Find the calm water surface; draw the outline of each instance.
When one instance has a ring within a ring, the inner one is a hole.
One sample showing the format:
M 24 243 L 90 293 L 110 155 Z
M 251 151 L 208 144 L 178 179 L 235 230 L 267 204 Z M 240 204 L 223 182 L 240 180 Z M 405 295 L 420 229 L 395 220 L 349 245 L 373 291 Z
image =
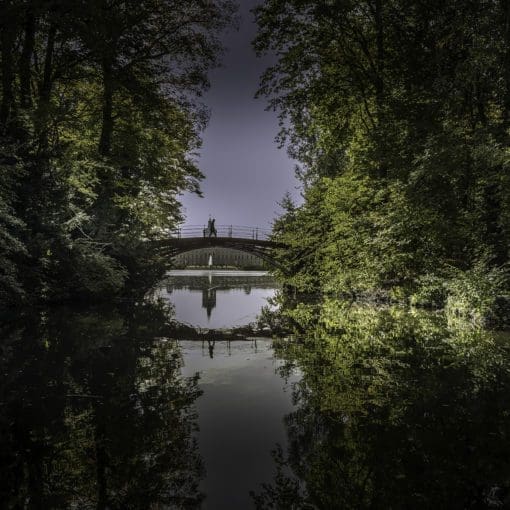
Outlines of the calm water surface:
M 267 299 L 275 295 L 275 282 L 268 273 L 261 271 L 238 271 L 176 270 L 169 273 L 169 278 L 161 288 L 159 294 L 164 299 L 172 303 L 175 308 L 175 318 L 180 322 L 196 326 L 210 328 L 226 328 L 245 325 L 256 320 L 261 308 L 268 305 Z
M 250 341 L 214 342 L 180 341 L 183 357 L 183 375 L 200 374 L 199 386 L 203 393 L 197 401 L 199 431 L 197 435 L 199 447 L 206 469 L 206 475 L 200 487 L 207 496 L 202 507 L 211 509 L 232 508 L 253 508 L 254 504 L 249 492 L 260 489 L 260 484 L 271 482 L 275 469 L 271 453 L 277 444 L 286 446 L 286 437 L 283 419 L 292 409 L 290 386 L 297 377 L 292 377 L 285 383 L 276 371 L 284 364 L 273 357 L 272 340 L 260 338 Z M 227 328 L 246 325 L 255 320 L 263 306 L 268 306 L 268 298 L 274 296 L 276 286 L 272 278 L 265 272 L 247 271 L 173 271 L 161 289 L 160 296 L 174 305 L 176 319 L 180 322 L 203 328 Z
M 484 332 L 444 315 L 388 307 L 376 308 L 328 299 L 310 304 L 283 300 L 275 317 L 286 322 L 294 331 L 288 339 L 251 338 L 227 342 L 224 333 L 211 330 L 250 324 L 276 291 L 274 282 L 264 273 L 172 272 L 155 293 L 160 300 L 111 306 L 36 310 L 0 324 L 0 508 L 15 509 L 325 509 L 425 509 L 510 508 L 510 340 L 508 334 Z M 196 326 L 204 340 L 189 340 L 174 321 Z

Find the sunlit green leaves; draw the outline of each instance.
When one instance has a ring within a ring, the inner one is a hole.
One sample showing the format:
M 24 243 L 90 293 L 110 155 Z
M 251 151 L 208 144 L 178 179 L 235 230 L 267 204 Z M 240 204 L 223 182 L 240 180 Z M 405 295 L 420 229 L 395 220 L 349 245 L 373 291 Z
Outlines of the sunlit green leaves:
M 449 290 L 459 297 L 458 286 L 447 284 L 454 272 L 473 271 L 482 263 L 486 273 L 508 262 L 510 251 L 507 154 L 510 111 L 510 37 L 508 31 L 509 12 L 502 3 L 477 1 L 461 6 L 459 2 L 343 1 L 324 2 L 269 0 L 255 10 L 260 30 L 254 46 L 260 51 L 275 51 L 279 61 L 264 74 L 260 91 L 282 115 L 282 139 L 301 164 L 298 174 L 303 184 L 304 204 L 275 222 L 277 237 L 290 248 L 276 254 L 282 264 L 287 263 L 286 281 L 300 291 L 321 291 L 359 296 L 378 296 L 432 306 L 444 306 Z M 478 300 L 474 299 L 463 307 L 463 313 L 477 313 Z M 508 282 L 490 290 L 502 297 L 508 293 Z M 488 302 L 497 296 L 486 296 Z

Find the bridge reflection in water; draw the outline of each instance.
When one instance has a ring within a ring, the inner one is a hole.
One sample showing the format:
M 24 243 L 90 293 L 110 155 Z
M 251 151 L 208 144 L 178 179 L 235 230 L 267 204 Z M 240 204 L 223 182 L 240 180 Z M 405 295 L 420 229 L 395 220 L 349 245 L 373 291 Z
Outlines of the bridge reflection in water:
M 261 307 L 267 304 L 267 298 L 274 294 L 276 284 L 271 275 L 264 271 L 173 270 L 169 272 L 160 296 L 172 302 L 176 309 L 177 320 L 196 326 L 205 327 L 223 327 L 227 325 L 225 321 L 227 317 L 238 317 L 237 325 L 245 325 L 254 320 Z M 216 317 L 212 318 L 214 309 L 217 309 Z M 202 310 L 202 316 L 198 312 L 197 307 Z

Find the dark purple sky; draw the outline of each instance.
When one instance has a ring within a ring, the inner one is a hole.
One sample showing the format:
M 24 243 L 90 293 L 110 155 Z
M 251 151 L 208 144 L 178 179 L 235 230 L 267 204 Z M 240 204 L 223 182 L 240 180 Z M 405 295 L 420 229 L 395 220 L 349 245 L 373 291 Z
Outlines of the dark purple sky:
M 224 39 L 226 50 L 222 66 L 211 73 L 211 88 L 204 97 L 204 101 L 211 110 L 210 122 L 203 135 L 203 144 L 199 160 L 199 167 L 206 177 L 202 184 L 203 198 L 188 194 L 182 198 L 187 225 L 206 224 L 209 213 L 216 218 L 216 225 L 229 224 L 268 227 L 280 209 L 277 204 L 287 190 L 298 198 L 297 182 L 294 176 L 294 163 L 287 155 L 285 149 L 278 149 L 274 139 L 278 131 L 278 119 L 274 112 L 265 111 L 267 102 L 264 98 L 254 99 L 261 74 L 270 63 L 269 59 L 258 59 L 250 45 L 257 32 L 250 9 L 257 4 L 257 0 L 240 0 L 240 30 L 226 33 Z

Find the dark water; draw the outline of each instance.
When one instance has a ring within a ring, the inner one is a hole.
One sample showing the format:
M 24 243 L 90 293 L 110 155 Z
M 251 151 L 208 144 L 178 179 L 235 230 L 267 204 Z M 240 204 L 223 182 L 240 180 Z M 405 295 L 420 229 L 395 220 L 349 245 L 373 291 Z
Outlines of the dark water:
M 200 486 L 206 497 L 202 508 L 218 509 L 225 508 L 253 508 L 254 504 L 249 492 L 259 489 L 260 484 L 270 482 L 275 469 L 271 454 L 276 444 L 287 445 L 283 417 L 293 410 L 290 387 L 297 377 L 285 382 L 278 374 L 277 369 L 283 366 L 282 362 L 274 358 L 271 338 L 258 338 L 250 341 L 213 342 L 179 341 L 183 356 L 183 375 L 190 376 L 200 372 L 199 388 L 204 392 L 197 402 L 199 432 L 197 436 L 199 449 L 206 468 L 206 474 Z M 159 295 L 174 306 L 175 318 L 180 322 L 203 328 L 229 328 L 245 325 L 255 321 L 263 306 L 268 306 L 268 298 L 275 295 L 275 281 L 264 272 L 222 271 L 174 271 L 168 281 L 162 286 Z
M 109 307 L 41 310 L 1 325 L 0 358 L 0 508 L 75 509 L 319 509 L 510 508 L 510 341 L 508 335 L 487 333 L 443 315 L 392 308 L 375 308 L 329 300 L 314 304 L 281 301 L 279 312 L 264 311 L 266 322 L 286 324 L 293 332 L 283 339 L 253 338 L 226 342 L 219 334 L 212 341 L 209 330 L 250 323 L 276 290 L 267 275 L 176 273 L 157 291 L 161 301 Z M 174 319 L 198 326 L 205 340 L 190 340 L 175 332 Z

